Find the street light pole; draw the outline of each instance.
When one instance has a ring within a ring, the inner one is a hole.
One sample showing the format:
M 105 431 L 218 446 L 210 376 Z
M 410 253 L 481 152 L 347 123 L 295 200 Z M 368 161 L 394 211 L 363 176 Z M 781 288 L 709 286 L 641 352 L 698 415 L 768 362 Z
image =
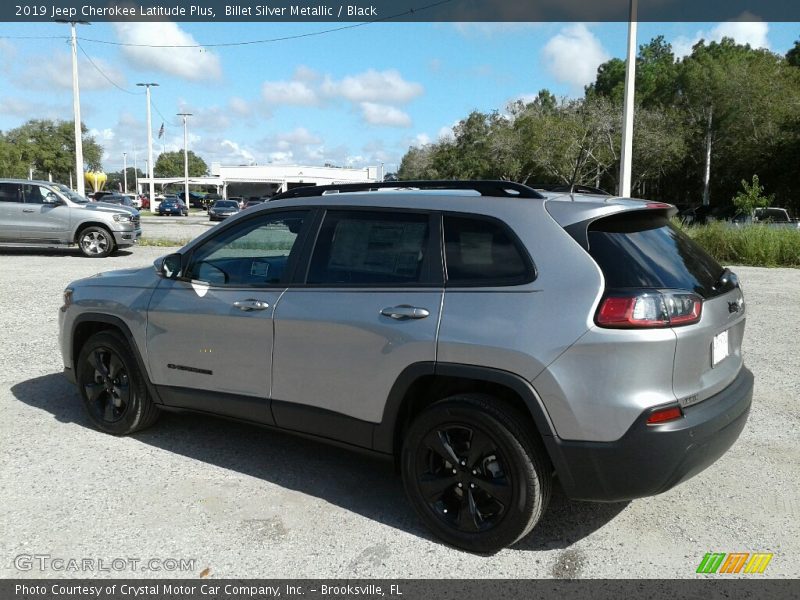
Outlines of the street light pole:
M 123 168 L 124 190 L 124 194 L 128 194 L 128 190 L 127 167 L 127 152 L 123 152 Z
M 619 196 L 629 197 L 631 193 L 632 150 L 634 119 L 634 102 L 635 90 L 636 48 L 638 0 L 630 0 L 630 9 L 628 33 L 628 42 L 626 66 L 626 73 L 624 87 L 624 96 L 622 140 L 620 174 L 619 183 Z
M 148 150 L 147 173 L 149 180 L 149 193 L 151 212 L 154 207 L 155 189 L 153 180 L 154 174 L 153 147 L 151 113 L 151 95 L 150 88 L 154 86 L 156 87 L 160 84 L 151 82 L 149 83 L 138 83 L 135 85 L 146 88 L 147 114 L 147 132 Z
M 77 40 L 76 29 L 77 24 L 89 25 L 87 21 L 73 21 L 55 20 L 59 23 L 69 23 L 71 27 L 72 80 L 73 84 L 73 99 L 75 142 L 75 160 L 77 180 L 77 193 L 82 196 L 85 195 L 84 168 L 83 161 L 82 134 L 78 72 Z
M 189 183 L 188 160 L 188 144 L 187 121 L 188 116 L 189 117 L 193 115 L 190 113 L 179 113 L 176 115 L 182 117 L 183 121 L 184 135 L 184 200 L 188 210 L 190 202 L 189 199 Z

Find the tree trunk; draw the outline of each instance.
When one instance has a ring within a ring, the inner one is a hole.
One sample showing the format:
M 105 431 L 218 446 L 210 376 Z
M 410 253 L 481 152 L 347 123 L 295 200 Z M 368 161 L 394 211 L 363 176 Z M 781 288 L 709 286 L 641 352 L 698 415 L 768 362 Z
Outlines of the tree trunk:
M 710 203 L 710 182 L 711 162 L 712 140 L 712 131 L 713 105 L 709 109 L 709 114 L 707 122 L 706 137 L 706 151 L 704 176 L 703 199 L 703 205 L 707 207 Z

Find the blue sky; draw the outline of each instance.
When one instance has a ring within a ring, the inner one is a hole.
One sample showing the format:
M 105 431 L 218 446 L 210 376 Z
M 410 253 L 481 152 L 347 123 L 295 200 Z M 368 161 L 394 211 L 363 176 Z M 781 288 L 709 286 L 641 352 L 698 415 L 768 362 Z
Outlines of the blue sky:
M 300 39 L 238 47 L 174 49 L 115 46 L 88 40 L 144 44 L 209 44 L 263 39 L 315 32 L 337 26 L 323 23 L 159 23 L 97 23 L 79 28 L 80 44 L 94 65 L 79 50 L 82 119 L 106 150 L 102 166 L 108 171 L 120 170 L 124 151 L 131 167 L 136 149 L 141 169 L 146 149 L 145 99 L 134 83 L 155 80 L 153 132 L 165 122 L 165 137 L 156 141 L 156 151 L 182 149 L 182 127 L 174 113 L 185 111 L 195 113 L 189 122 L 190 148 L 208 161 L 229 164 L 334 164 L 359 166 L 385 164 L 387 171 L 395 170 L 407 147 L 436 140 L 472 110 L 502 110 L 510 100 L 532 96 L 546 87 L 559 96 L 579 96 L 604 59 L 625 56 L 627 23 L 581 24 L 515 24 L 381 23 Z M 66 24 L 5 24 L 0 39 L 0 130 L 8 130 L 32 118 L 72 118 L 71 69 Z M 639 44 L 663 33 L 679 54 L 688 52 L 694 40 L 729 37 L 784 54 L 800 36 L 800 24 L 749 23 L 640 23 Z M 22 36 L 53 36 L 59 39 L 18 39 Z

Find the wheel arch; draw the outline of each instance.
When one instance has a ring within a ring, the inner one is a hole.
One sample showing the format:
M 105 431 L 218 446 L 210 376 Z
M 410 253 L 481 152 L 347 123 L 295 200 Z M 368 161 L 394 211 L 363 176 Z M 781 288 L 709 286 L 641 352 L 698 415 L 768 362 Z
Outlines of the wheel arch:
M 492 395 L 516 408 L 528 418 L 550 454 L 551 441 L 554 435 L 554 430 L 540 398 L 530 383 L 518 375 L 502 370 L 472 365 L 445 363 L 421 362 L 407 367 L 396 380 L 389 394 L 381 423 L 375 427 L 373 434 L 373 446 L 375 450 L 398 457 L 404 432 L 415 416 L 431 404 L 453 394 L 480 392 Z
M 105 331 L 110 331 L 121 335 L 128 344 L 144 379 L 149 392 L 156 403 L 162 404 L 155 387 L 151 382 L 141 353 L 133 335 L 126 323 L 118 317 L 101 313 L 83 313 L 76 318 L 73 324 L 70 349 L 71 353 L 70 361 L 73 372 L 77 373 L 77 361 L 81 348 L 92 335 Z
M 84 230 L 89 227 L 99 227 L 107 231 L 111 237 L 112 242 L 116 243 L 113 232 L 110 226 L 102 221 L 84 221 L 77 225 L 72 236 L 72 243 L 78 244 L 79 240 L 79 237 Z

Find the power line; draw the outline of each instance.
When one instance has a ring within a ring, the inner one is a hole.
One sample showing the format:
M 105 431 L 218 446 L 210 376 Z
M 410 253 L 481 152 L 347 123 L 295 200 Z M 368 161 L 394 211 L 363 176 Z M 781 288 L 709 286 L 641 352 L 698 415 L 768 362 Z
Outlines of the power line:
M 184 44 L 180 45 L 168 44 L 144 44 L 95 39 L 81 37 L 80 40 L 86 42 L 125 47 L 160 48 L 201 48 L 232 47 L 272 43 L 319 36 L 362 27 L 371 24 L 393 20 L 437 7 L 452 2 L 452 0 L 441 0 L 418 8 L 412 8 L 394 15 L 378 18 L 371 20 L 319 31 L 272 38 L 234 42 L 228 42 L 204 44 Z
M 69 37 L 61 36 L 22 36 L 4 35 L 0 35 L 0 39 L 23 39 L 28 40 L 35 39 L 39 39 L 43 40 L 46 39 L 63 40 L 68 42 L 70 39 Z
M 152 105 L 156 112 L 161 118 L 163 123 L 167 124 L 171 127 L 177 127 L 181 124 L 169 121 L 161 112 L 158 107 L 152 99 L 151 100 Z
M 129 90 L 125 89 L 116 83 L 95 63 L 82 46 L 79 43 L 78 46 L 83 54 L 90 63 L 105 79 L 115 87 L 121 91 L 128 94 L 137 96 L 144 94 L 141 92 L 136 92 Z

